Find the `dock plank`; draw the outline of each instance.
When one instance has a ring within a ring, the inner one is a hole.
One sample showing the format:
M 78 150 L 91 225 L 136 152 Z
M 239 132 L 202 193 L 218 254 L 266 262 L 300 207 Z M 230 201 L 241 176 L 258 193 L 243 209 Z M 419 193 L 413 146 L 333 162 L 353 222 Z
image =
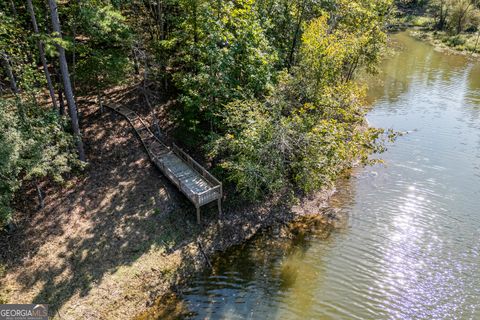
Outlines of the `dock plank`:
M 200 223 L 200 206 L 204 205 L 213 201 L 218 201 L 218 206 L 219 214 L 221 215 L 222 184 L 195 161 L 191 157 L 174 145 L 173 150 L 158 139 L 151 131 L 143 119 L 136 113 L 128 108 L 121 106 L 107 106 L 126 118 L 134 129 L 146 150 L 151 160 L 174 185 L 195 205 L 197 212 L 197 222 Z

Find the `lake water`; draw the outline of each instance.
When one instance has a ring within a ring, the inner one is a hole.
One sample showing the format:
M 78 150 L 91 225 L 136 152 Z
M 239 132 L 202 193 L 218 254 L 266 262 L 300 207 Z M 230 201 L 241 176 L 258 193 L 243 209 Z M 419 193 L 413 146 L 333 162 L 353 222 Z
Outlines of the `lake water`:
M 392 36 L 399 50 L 383 63 L 380 74 L 370 81 L 369 100 L 373 107 L 367 118 L 373 126 L 410 132 L 399 138 L 382 156 L 386 164 L 356 170 L 353 177 L 339 186 L 339 191 L 332 200 L 332 208 L 338 212 L 339 220 L 335 228 L 319 227 L 316 231 L 292 240 L 284 239 L 267 234 L 222 255 L 214 261 L 214 270 L 199 275 L 183 298 L 197 319 L 480 319 L 480 64 L 470 61 L 464 57 L 437 52 L 433 47 L 410 38 L 405 32 Z

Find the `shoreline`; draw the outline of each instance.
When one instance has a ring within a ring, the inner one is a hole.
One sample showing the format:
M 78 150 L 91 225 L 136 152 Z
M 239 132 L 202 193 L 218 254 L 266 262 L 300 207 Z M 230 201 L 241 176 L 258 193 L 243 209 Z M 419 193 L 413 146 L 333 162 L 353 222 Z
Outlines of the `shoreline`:
M 85 119 L 89 126 L 85 134 L 90 146 L 90 165 L 83 174 L 73 177 L 66 186 L 43 186 L 45 194 L 45 207 L 40 211 L 36 210 L 35 201 L 20 200 L 15 234 L 0 233 L 1 264 L 7 268 L 0 278 L 0 294 L 7 303 L 48 303 L 54 319 L 78 319 L 145 318 L 157 302 L 182 289 L 194 274 L 208 267 L 211 257 L 232 247 L 244 243 L 262 231 L 278 227 L 282 228 L 296 221 L 328 221 L 335 218 L 324 212 L 336 188 L 326 189 L 294 202 L 286 189 L 282 195 L 275 195 L 261 202 L 246 204 L 230 195 L 224 203 L 224 216 L 217 222 L 216 206 L 205 207 L 203 217 L 204 225 L 198 226 L 195 222 L 194 208 L 168 182 L 151 163 L 125 120 L 109 112 L 99 113 L 93 104 L 85 109 Z M 35 200 L 35 189 L 29 188 L 28 197 Z M 97 149 L 109 151 L 104 153 L 93 153 Z
M 395 23 L 391 24 L 388 28 L 390 33 L 403 32 L 401 31 L 408 32 L 409 35 L 418 40 L 430 44 L 437 50 L 441 52 L 446 52 L 450 54 L 454 54 L 466 56 L 470 59 L 480 59 L 480 30 L 475 33 L 469 33 L 463 32 L 457 35 L 450 35 L 443 31 L 439 31 L 435 30 L 431 27 L 432 23 L 432 18 L 422 13 L 412 12 L 404 12 L 397 18 Z
M 334 217 L 324 213 L 329 207 L 328 203 L 336 188 L 320 191 L 310 197 L 306 197 L 297 204 L 290 207 L 282 206 L 278 208 L 273 207 L 269 210 L 270 205 L 261 206 L 256 209 L 245 207 L 232 214 L 228 214 L 228 218 L 218 223 L 211 222 L 203 235 L 198 236 L 197 243 L 191 243 L 190 259 L 192 263 L 177 269 L 177 275 L 164 292 L 147 302 L 148 307 L 134 316 L 135 320 L 174 318 L 185 316 L 188 311 L 182 308 L 181 303 L 178 299 L 178 295 L 187 288 L 192 277 L 199 272 L 211 267 L 210 261 L 213 257 L 237 246 L 244 244 L 263 232 L 279 229 L 293 230 L 296 223 L 302 228 L 318 220 L 325 224 L 331 223 Z M 266 209 L 266 214 L 258 214 Z M 256 215 L 261 218 L 255 220 Z M 245 229 L 245 225 L 250 226 Z
M 210 209 L 208 222 L 199 227 L 203 229 L 191 240 L 184 244 L 179 248 L 166 253 L 154 252 L 148 253 L 136 262 L 142 272 L 134 274 L 136 279 L 122 277 L 116 285 L 128 288 L 127 295 L 117 295 L 109 297 L 107 303 L 103 292 L 113 292 L 111 286 L 98 286 L 92 290 L 84 303 L 77 304 L 77 308 L 65 305 L 54 315 L 53 319 L 97 319 L 124 318 L 140 320 L 151 319 L 174 319 L 185 316 L 187 310 L 179 307 L 178 294 L 187 288 L 193 276 L 199 272 L 211 267 L 210 261 L 213 257 L 234 247 L 246 243 L 259 234 L 269 230 L 282 229 L 291 230 L 297 222 L 302 229 L 316 221 L 327 224 L 336 218 L 325 213 L 329 206 L 328 202 L 336 190 L 332 189 L 320 191 L 310 197 L 306 197 L 297 204 L 289 206 L 272 198 L 261 204 L 242 206 L 229 212 L 225 211 L 222 220 L 216 222 L 216 215 Z M 160 259 L 170 262 L 167 268 L 157 267 L 156 262 Z M 91 309 L 93 302 L 98 299 L 103 300 L 101 307 Z
M 470 59 L 480 59 L 480 41 L 479 44 L 479 49 L 475 52 L 468 50 L 461 50 L 454 47 L 448 45 L 443 42 L 437 37 L 434 36 L 434 31 L 421 28 L 407 28 L 406 30 L 410 36 L 416 39 L 427 43 L 435 48 L 435 50 L 442 52 L 446 52 L 450 54 L 462 55 Z

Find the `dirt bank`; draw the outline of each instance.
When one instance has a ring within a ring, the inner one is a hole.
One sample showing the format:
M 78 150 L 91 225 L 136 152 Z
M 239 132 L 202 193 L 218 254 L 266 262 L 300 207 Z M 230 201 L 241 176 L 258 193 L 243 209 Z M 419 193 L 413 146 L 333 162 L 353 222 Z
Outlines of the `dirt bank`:
M 447 53 L 463 55 L 473 59 L 477 59 L 480 58 L 480 46 L 479 37 L 474 34 L 461 34 L 455 37 L 449 36 L 444 32 L 437 32 L 422 28 L 409 29 L 409 34 L 416 39 L 424 41 L 434 46 L 436 50 Z
M 217 221 L 216 205 L 203 209 L 204 225 L 196 226 L 194 208 L 162 175 L 150 162 L 140 143 L 125 120 L 111 111 L 100 112 L 91 99 L 80 99 L 84 137 L 89 165 L 83 174 L 71 179 L 63 187 L 42 185 L 46 194 L 45 207 L 37 212 L 34 189 L 17 201 L 18 212 L 15 216 L 16 231 L 0 235 L 0 265 L 6 266 L 6 272 L 0 272 L 1 298 L 10 303 L 48 303 L 55 319 L 127 319 L 137 316 L 149 308 L 158 299 L 185 283 L 188 276 L 204 267 L 213 254 L 243 242 L 265 228 L 275 225 L 283 225 L 302 216 L 321 213 L 331 192 L 322 192 L 296 206 L 286 205 L 281 195 L 259 204 L 247 205 L 233 201 L 228 195 L 224 207 L 225 214 L 221 221 Z M 148 117 L 148 111 L 142 108 L 135 89 L 124 88 L 108 94 L 110 98 L 127 106 Z M 163 122 L 163 127 L 168 131 L 169 124 Z

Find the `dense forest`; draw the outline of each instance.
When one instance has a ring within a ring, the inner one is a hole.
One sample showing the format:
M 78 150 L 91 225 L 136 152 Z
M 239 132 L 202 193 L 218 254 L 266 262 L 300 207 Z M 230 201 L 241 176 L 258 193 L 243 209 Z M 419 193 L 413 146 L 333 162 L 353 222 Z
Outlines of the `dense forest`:
M 410 25 L 421 28 L 429 33 L 421 34 L 421 38 L 432 39 L 437 40 L 446 45 L 460 51 L 480 52 L 480 1 L 476 0 L 398 0 L 397 3 L 400 13 L 400 21 L 405 21 Z
M 100 113 L 109 101 L 104 90 L 132 81 L 143 90 L 148 104 L 148 90 L 158 91 L 176 102 L 167 116 L 175 123 L 177 137 L 184 146 L 197 149 L 223 179 L 230 182 L 243 197 L 254 199 L 286 189 L 309 193 L 332 183 L 336 177 L 357 160 L 366 161 L 369 154 L 382 147 L 376 142 L 381 132 L 367 126 L 364 119 L 364 88 L 354 80 L 360 71 L 374 72 L 385 45 L 388 20 L 394 11 L 391 0 L 234 0 L 230 1 L 198 0 L 92 0 L 76 1 L 10 0 L 0 3 L 0 105 L 0 222 L 6 226 L 12 215 L 12 204 L 28 181 L 42 199 L 39 181 L 61 183 L 88 166 L 88 141 L 82 140 L 82 106 L 77 97 L 94 94 Z M 453 22 L 454 12 L 438 16 L 439 27 L 458 27 Z M 469 23 L 461 19 L 460 28 L 466 28 Z
M 447 31 L 452 34 L 458 35 L 462 32 L 474 32 L 478 31 L 480 23 L 480 1 L 476 0 L 399 0 L 398 3 L 400 9 L 413 9 L 424 13 L 427 12 L 433 19 L 433 26 L 436 30 L 443 31 Z

